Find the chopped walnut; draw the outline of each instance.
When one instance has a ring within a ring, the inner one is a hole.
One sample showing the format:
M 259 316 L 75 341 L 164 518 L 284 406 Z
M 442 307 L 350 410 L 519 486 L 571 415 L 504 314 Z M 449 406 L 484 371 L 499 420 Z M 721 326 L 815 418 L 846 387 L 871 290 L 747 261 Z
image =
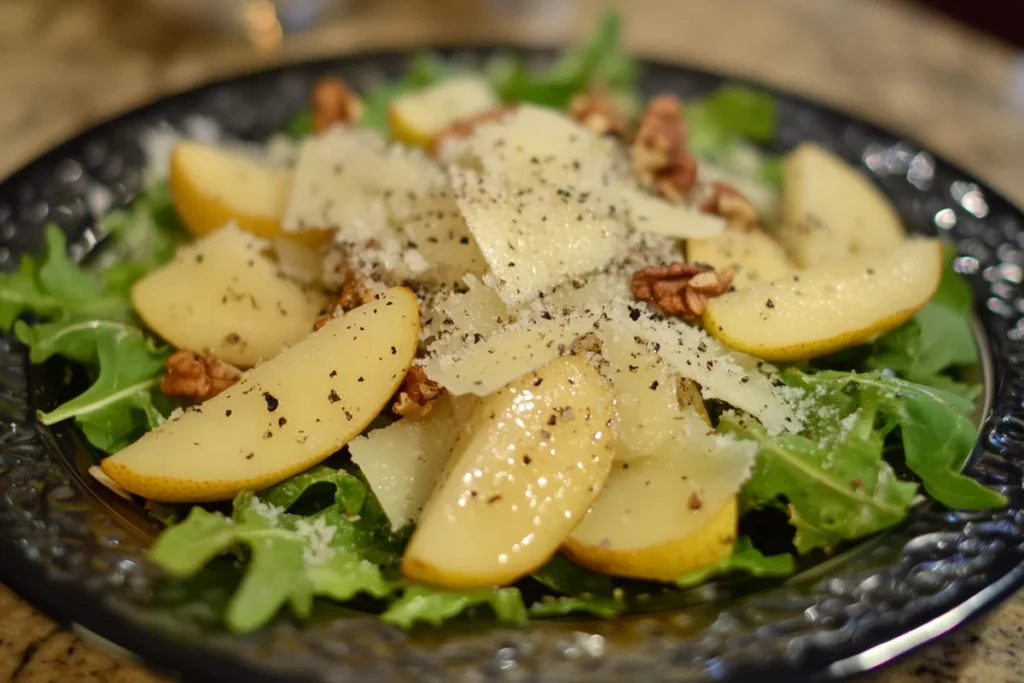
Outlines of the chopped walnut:
M 472 116 L 457 120 L 435 135 L 431 141 L 430 148 L 433 156 L 441 156 L 447 144 L 453 141 L 468 137 L 478 126 L 498 119 L 515 110 L 515 105 L 500 105 L 491 109 Z
M 238 368 L 222 361 L 210 354 L 200 356 L 188 350 L 180 350 L 171 355 L 167 362 L 167 372 L 161 380 L 160 389 L 167 396 L 182 399 L 194 403 L 200 403 L 220 393 L 237 382 L 242 374 Z
M 649 102 L 642 116 L 639 130 L 631 148 L 631 158 L 634 172 L 642 184 L 652 188 L 669 201 L 681 201 L 695 184 L 697 175 L 697 163 L 687 150 L 687 132 L 682 116 L 683 110 L 681 102 L 672 95 L 660 95 Z
M 312 92 L 313 130 L 317 134 L 337 123 L 354 124 L 360 120 L 364 111 L 364 105 L 361 99 L 341 79 L 328 77 L 317 82 Z
M 392 412 L 403 417 L 411 419 L 419 419 L 425 416 L 431 411 L 436 400 L 441 395 L 442 389 L 439 384 L 429 379 L 423 369 L 419 366 L 413 365 L 405 376 L 392 404 Z
M 681 317 L 688 320 L 699 318 L 704 312 L 708 299 L 724 294 L 730 290 L 735 273 L 732 267 L 716 271 L 706 264 L 677 262 L 669 265 L 644 268 L 633 275 L 631 283 L 634 296 L 638 299 L 647 302 L 667 315 Z
M 596 88 L 589 92 L 576 95 L 570 103 L 570 114 L 580 123 L 599 136 L 611 135 L 618 137 L 624 137 L 627 131 L 627 122 L 625 117 L 616 107 L 614 102 L 604 89 Z
M 740 192 L 730 185 L 722 182 L 714 182 L 709 185 L 708 195 L 700 205 L 701 211 L 720 216 L 726 220 L 729 227 L 748 231 L 756 229 L 759 224 L 759 218 L 756 210 L 752 203 Z
M 341 290 L 330 309 L 315 322 L 314 331 L 321 329 L 330 320 L 358 307 L 367 301 L 369 297 L 369 293 L 363 285 L 361 278 L 356 270 L 348 266 L 346 259 L 344 279 Z

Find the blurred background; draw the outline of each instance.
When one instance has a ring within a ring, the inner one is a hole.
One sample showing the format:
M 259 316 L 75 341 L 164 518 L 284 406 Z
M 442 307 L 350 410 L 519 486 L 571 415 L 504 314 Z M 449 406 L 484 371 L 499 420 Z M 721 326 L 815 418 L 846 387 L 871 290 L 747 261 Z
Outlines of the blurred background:
M 1009 193 L 1024 186 L 1020 149 L 1024 140 L 1024 8 L 1021 0 L 622 0 L 615 2 L 590 0 L 0 0 L 0 174 L 5 174 L 73 132 L 124 109 L 210 79 L 279 63 L 373 47 L 492 41 L 547 43 L 565 41 L 583 32 L 608 5 L 619 5 L 627 16 L 627 44 L 637 52 L 736 73 L 816 97 L 921 139 Z
M 582 33 L 608 5 L 619 5 L 626 15 L 627 44 L 637 52 L 733 72 L 816 97 L 916 137 L 1009 192 L 1024 186 L 1020 151 L 1024 142 L 1024 7 L 1021 0 L 622 0 L 615 2 L 590 0 L 0 0 L 0 173 L 4 174 L 69 134 L 118 111 L 213 78 L 273 64 L 379 46 L 422 46 L 432 43 L 499 41 L 540 44 L 564 41 Z

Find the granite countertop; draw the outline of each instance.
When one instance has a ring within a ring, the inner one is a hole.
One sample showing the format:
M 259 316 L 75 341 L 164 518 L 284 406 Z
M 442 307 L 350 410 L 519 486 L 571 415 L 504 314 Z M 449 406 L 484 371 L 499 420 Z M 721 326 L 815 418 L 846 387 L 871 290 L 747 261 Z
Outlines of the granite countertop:
M 962 165 L 1024 205 L 1024 114 L 1012 110 L 1006 90 L 1015 56 L 1010 48 L 918 8 L 889 0 L 632 0 L 622 3 L 629 17 L 627 41 L 637 52 L 725 70 L 813 96 L 911 136 Z M 0 176 L 65 137 L 120 110 L 209 79 L 270 64 L 373 46 L 425 45 L 434 42 L 482 41 L 549 42 L 564 40 L 592 22 L 606 2 L 483 0 L 369 0 L 311 33 L 288 39 L 277 51 L 259 52 L 237 38 L 182 26 L 154 13 L 140 0 L 3 0 L 0 6 Z M 147 683 L 164 680 L 132 662 L 116 659 L 49 620 L 0 585 L 0 683 Z M 1024 595 L 1019 594 L 988 616 L 866 680 L 876 683 L 1006 683 L 1024 681 Z M 494 14 L 503 3 L 546 7 L 543 16 Z

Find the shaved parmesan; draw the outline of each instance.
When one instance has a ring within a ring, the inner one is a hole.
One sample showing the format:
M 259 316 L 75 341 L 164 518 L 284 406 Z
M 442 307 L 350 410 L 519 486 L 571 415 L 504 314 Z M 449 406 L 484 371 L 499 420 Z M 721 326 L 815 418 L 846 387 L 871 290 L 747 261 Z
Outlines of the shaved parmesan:
M 403 419 L 352 440 L 348 446 L 353 462 L 358 465 L 395 530 L 416 522 L 446 461 L 461 424 L 475 404 L 475 400 L 457 399 L 445 394 L 439 399 L 430 413 L 420 420 Z
M 640 232 L 650 232 L 680 239 L 693 238 L 707 239 L 721 235 L 726 228 L 726 221 L 720 217 L 702 212 L 692 205 L 671 203 L 633 186 L 623 183 L 620 188 L 621 195 L 631 226 Z
M 461 156 L 464 166 L 452 166 L 449 171 L 457 204 L 491 271 L 502 300 L 511 305 L 528 301 L 570 278 L 601 269 L 623 249 L 626 229 L 609 200 L 617 197 L 607 189 L 613 185 L 612 157 L 605 143 L 579 124 L 556 112 L 524 105 L 511 115 L 480 127 L 468 140 Z
M 496 330 L 515 320 L 510 308 L 504 304 L 494 289 L 484 284 L 476 277 L 469 275 L 463 279 L 469 289 L 465 292 L 453 292 L 433 302 L 429 310 L 421 311 L 423 338 L 435 340 L 434 350 L 440 348 L 440 343 L 465 345 L 478 342 L 488 337 Z
M 591 330 L 596 320 L 596 315 L 576 313 L 564 318 L 556 319 L 522 320 L 493 334 L 490 338 L 426 358 L 421 363 L 428 376 L 456 395 L 471 394 L 486 396 L 523 375 L 545 365 L 571 350 L 573 342 Z
M 411 247 L 415 248 L 425 261 L 427 265 L 421 279 L 428 282 L 452 285 L 457 282 L 466 274 L 483 275 L 487 269 L 487 264 L 470 232 L 453 196 L 447 191 L 439 191 L 427 195 L 406 207 L 406 212 L 394 216 L 400 231 Z
M 443 186 L 444 176 L 440 168 L 421 151 L 399 145 L 389 146 L 378 134 L 365 129 L 334 127 L 322 135 L 310 137 L 303 144 L 296 164 L 293 185 L 282 224 L 287 232 L 315 228 L 336 228 L 342 240 L 357 242 L 373 238 L 390 228 L 390 217 L 423 194 Z
M 774 384 L 770 366 L 749 355 L 732 351 L 702 331 L 675 319 L 664 319 L 647 315 L 631 316 L 631 307 L 624 304 L 609 308 L 601 325 L 600 337 L 603 343 L 632 343 L 653 351 L 683 377 L 698 383 L 705 399 L 720 399 L 757 417 L 769 431 L 776 433 L 786 430 L 798 430 L 801 426 L 793 404 L 797 402 L 792 390 Z M 643 303 L 636 306 L 650 311 Z

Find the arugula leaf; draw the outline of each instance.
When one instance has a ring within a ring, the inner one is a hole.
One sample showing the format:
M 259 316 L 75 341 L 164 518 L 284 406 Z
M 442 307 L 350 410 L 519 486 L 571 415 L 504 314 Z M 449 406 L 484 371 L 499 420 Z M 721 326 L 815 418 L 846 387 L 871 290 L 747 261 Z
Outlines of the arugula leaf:
M 282 132 L 286 136 L 294 140 L 300 140 L 307 137 L 313 133 L 313 111 L 307 108 L 301 110 L 292 117 L 285 126 Z
M 840 386 L 818 384 L 813 387 L 814 410 L 808 417 L 805 432 L 801 434 L 783 433 L 771 436 L 760 424 L 730 412 L 722 416 L 718 429 L 737 438 L 755 440 L 760 447 L 752 475 L 741 491 L 741 499 L 745 507 L 782 505 L 782 498 L 796 532 L 794 543 L 800 554 L 817 547 L 831 547 L 843 540 L 859 538 L 895 524 L 904 518 L 916 492 L 916 485 L 898 480 L 891 466 L 882 459 L 885 433 L 874 428 L 881 401 L 877 391 L 862 392 L 859 396 L 845 393 Z M 802 380 L 818 377 L 788 370 L 782 377 L 788 384 L 807 387 Z
M 605 619 L 611 619 L 623 613 L 626 609 L 625 601 L 613 598 L 562 596 L 543 596 L 540 601 L 535 602 L 527 609 L 530 616 L 543 618 L 568 615 L 575 613 L 585 613 Z
M 158 538 L 150 552 L 150 559 L 172 577 L 182 578 L 195 576 L 216 557 L 240 545 L 249 547 L 248 560 L 243 580 L 228 605 L 224 621 L 232 631 L 247 632 L 265 625 L 286 603 L 299 618 L 310 615 L 314 596 L 320 595 L 342 601 L 361 593 L 380 598 L 388 596 L 395 588 L 394 582 L 384 577 L 379 567 L 346 542 L 348 537 L 340 529 L 356 524 L 337 514 L 336 506 L 312 517 L 292 515 L 262 501 L 252 493 L 244 492 L 236 497 L 232 519 L 196 506 L 185 521 L 167 530 Z
M 620 49 L 621 15 L 613 10 L 604 14 L 595 31 L 588 41 L 563 53 L 561 57 L 544 69 L 531 71 L 522 60 L 505 55 L 491 59 L 486 68 L 492 85 L 505 102 L 530 102 L 558 109 L 566 109 L 574 95 L 587 90 L 592 83 L 601 83 L 620 101 L 636 101 L 635 89 L 639 70 L 637 64 Z
M 861 395 L 872 393 L 879 401 L 879 411 L 888 421 L 888 426 L 899 426 L 906 466 L 918 476 L 929 495 L 948 507 L 963 509 L 987 509 L 1005 506 L 1005 497 L 961 473 L 975 447 L 977 432 L 970 417 L 974 407 L 972 402 L 958 395 L 878 373 L 853 374 L 832 371 L 805 376 L 807 385 L 836 388 L 852 384 L 858 385 Z
M 737 541 L 732 555 L 709 567 L 687 573 L 676 580 L 676 585 L 681 588 L 690 588 L 704 583 L 713 578 L 727 574 L 742 573 L 757 577 L 787 577 L 795 572 L 795 559 L 789 554 L 765 556 L 755 548 L 748 537 L 740 537 Z
M 47 426 L 67 419 L 74 418 L 90 442 L 104 451 L 114 452 L 130 444 L 143 433 L 159 425 L 163 420 L 163 413 L 167 408 L 166 399 L 157 391 L 167 354 L 154 348 L 150 341 L 134 328 L 97 329 L 91 339 L 81 336 L 64 336 L 63 340 L 75 346 L 74 355 L 84 355 L 84 347 L 94 344 L 99 370 L 95 382 L 83 393 L 49 412 L 39 412 L 39 420 Z M 26 328 L 21 328 L 22 339 L 28 338 Z M 54 345 L 59 349 L 61 344 L 58 340 Z
M 515 588 L 499 588 L 462 591 L 447 591 L 420 585 L 408 585 L 400 596 L 380 617 L 384 622 L 407 629 L 420 622 L 436 626 L 469 610 L 484 607 L 489 608 L 499 622 L 517 625 L 524 625 L 529 618 L 519 590 Z
M 611 577 L 591 571 L 578 565 L 559 553 L 555 555 L 544 565 L 533 572 L 530 577 L 553 591 L 575 597 L 610 597 L 614 595 L 615 584 Z
M 167 181 L 162 181 L 147 189 L 145 193 L 134 199 L 128 207 L 111 212 L 99 219 L 101 231 L 107 235 L 104 247 L 93 265 L 93 271 L 101 271 L 108 291 L 127 296 L 131 286 L 136 280 L 172 259 L 176 250 L 188 237 L 175 210 Z
M 259 497 L 274 506 L 290 511 L 309 489 L 317 484 L 329 484 L 336 490 L 331 503 L 338 506 L 345 514 L 356 515 L 362 509 L 367 497 L 367 487 L 355 477 L 346 472 L 320 465 L 258 493 Z
M 66 239 L 62 230 L 57 225 L 48 225 L 44 233 L 45 245 L 43 255 L 38 262 L 31 256 L 23 256 L 19 270 L 10 274 L 0 274 L 0 328 L 8 332 L 16 320 L 26 312 L 45 317 L 55 317 L 61 315 L 91 316 L 104 319 L 123 320 L 130 319 L 131 309 L 128 299 L 106 292 L 102 284 L 68 259 L 66 251 Z
M 890 370 L 902 378 L 915 383 L 951 391 L 965 397 L 977 398 L 981 391 L 980 385 L 968 385 L 956 381 L 947 374 L 953 369 L 978 364 L 978 351 L 970 321 L 972 309 L 972 295 L 969 286 L 953 269 L 954 250 L 947 244 L 944 250 L 945 262 L 941 281 L 937 291 L 930 302 L 909 321 L 866 347 L 819 361 L 818 366 L 835 368 L 862 367 L 868 370 Z

